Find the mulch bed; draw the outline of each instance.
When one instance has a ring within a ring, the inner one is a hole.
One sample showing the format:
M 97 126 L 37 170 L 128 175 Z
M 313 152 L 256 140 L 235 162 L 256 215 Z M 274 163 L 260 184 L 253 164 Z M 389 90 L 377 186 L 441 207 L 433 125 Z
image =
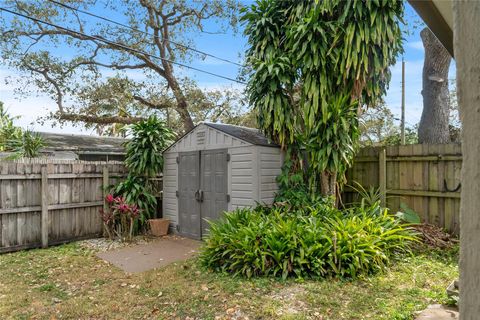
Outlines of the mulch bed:
M 448 248 L 454 245 L 459 242 L 458 238 L 448 233 L 443 229 L 437 226 L 425 223 L 423 224 L 414 225 L 413 227 L 417 232 L 423 243 L 431 247 L 438 248 Z

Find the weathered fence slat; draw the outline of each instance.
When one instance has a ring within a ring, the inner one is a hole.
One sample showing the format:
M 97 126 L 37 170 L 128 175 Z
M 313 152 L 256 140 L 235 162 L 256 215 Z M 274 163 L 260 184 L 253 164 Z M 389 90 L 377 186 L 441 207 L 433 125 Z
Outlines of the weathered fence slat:
M 105 187 L 125 177 L 127 172 L 122 162 L 104 162 L 64 161 L 40 159 L 23 159 L 12 161 L 0 161 L 0 253 L 47 246 L 71 241 L 99 236 L 102 230 L 102 223 L 98 210 L 104 205 Z
M 48 240 L 49 216 L 48 209 L 49 201 L 48 182 L 47 167 L 42 165 L 41 174 L 41 231 L 42 247 L 48 247 Z
M 419 213 L 424 221 L 443 227 L 449 231 L 458 234 L 459 230 L 460 177 L 462 158 L 460 144 L 448 144 L 444 145 L 413 145 L 363 148 L 358 154 L 353 166 L 347 173 L 348 185 L 355 181 L 365 187 L 375 186 L 382 193 L 382 203 L 386 203 L 394 211 L 400 209 L 400 204 L 404 203 Z M 353 201 L 356 196 L 354 190 L 346 188 L 344 194 L 346 203 Z
M 387 190 L 386 185 L 387 181 L 386 160 L 386 151 L 387 150 L 383 149 L 379 152 L 378 162 L 379 166 L 379 185 L 381 200 L 381 204 L 386 207 L 386 196 Z

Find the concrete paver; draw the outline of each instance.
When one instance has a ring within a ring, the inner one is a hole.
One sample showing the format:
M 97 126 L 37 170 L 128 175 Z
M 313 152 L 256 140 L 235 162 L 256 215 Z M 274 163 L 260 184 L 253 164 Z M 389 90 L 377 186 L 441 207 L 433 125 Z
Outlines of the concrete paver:
M 141 272 L 160 267 L 179 261 L 183 261 L 195 255 L 201 243 L 200 241 L 174 236 L 168 236 L 154 240 L 150 243 L 132 246 L 110 251 L 98 253 L 97 256 L 113 264 L 126 272 L 134 273 Z
M 415 318 L 417 320 L 459 320 L 459 313 L 457 309 L 436 304 L 434 305 L 430 305 Z

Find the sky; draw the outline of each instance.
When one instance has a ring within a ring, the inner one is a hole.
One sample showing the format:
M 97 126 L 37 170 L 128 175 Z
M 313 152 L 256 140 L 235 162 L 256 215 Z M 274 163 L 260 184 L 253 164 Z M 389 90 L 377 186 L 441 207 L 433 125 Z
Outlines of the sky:
M 65 125 L 61 127 L 52 127 L 51 121 L 43 124 L 36 123 L 38 118 L 56 110 L 56 104 L 49 98 L 41 94 L 33 94 L 26 97 L 19 97 L 14 93 L 15 85 L 13 80 L 21 75 L 0 65 L 0 101 L 3 101 L 11 114 L 20 116 L 16 123 L 23 127 L 38 131 L 70 133 L 96 134 L 91 130 L 87 130 L 79 126 Z M 423 26 L 416 28 L 409 27 L 410 34 L 405 36 L 403 60 L 404 58 L 406 65 L 406 78 L 405 82 L 406 92 L 406 126 L 413 126 L 419 122 L 423 105 L 421 93 L 424 52 L 419 33 Z M 192 35 L 197 49 L 201 50 L 232 61 L 240 62 L 246 48 L 246 39 L 240 26 L 239 32 L 235 33 L 230 30 L 222 34 L 200 33 Z M 388 91 L 385 97 L 386 104 L 392 111 L 396 118 L 400 118 L 401 94 L 401 63 L 402 57 L 398 57 L 397 62 L 391 69 L 392 77 Z M 200 87 L 208 89 L 227 88 L 232 87 L 242 89 L 243 85 L 183 68 L 176 68 L 177 73 L 190 76 L 197 81 Z M 191 62 L 191 66 L 236 79 L 239 70 L 237 66 L 208 57 L 204 60 L 198 59 Z M 416 25 L 420 19 L 410 5 L 406 3 L 405 19 L 409 26 Z M 95 12 L 100 15 L 106 16 L 117 21 L 121 21 L 122 17 L 116 17 L 108 12 Z M 455 66 L 453 60 L 448 78 L 455 78 Z M 206 30 L 215 30 L 216 26 L 213 21 L 206 25 Z M 69 51 L 63 54 L 68 55 Z

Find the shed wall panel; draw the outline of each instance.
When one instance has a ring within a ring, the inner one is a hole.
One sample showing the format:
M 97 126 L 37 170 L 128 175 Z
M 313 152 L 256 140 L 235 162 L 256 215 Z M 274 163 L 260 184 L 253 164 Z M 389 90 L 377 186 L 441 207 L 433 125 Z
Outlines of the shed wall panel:
M 283 156 L 282 152 L 280 148 L 258 147 L 259 157 L 259 169 L 260 193 L 259 197 L 261 203 L 270 204 L 273 202 L 275 195 L 278 190 L 278 185 L 276 181 L 278 175 L 280 175 L 283 162 Z
M 256 201 L 258 201 L 258 179 L 256 167 L 256 146 L 245 146 L 247 147 L 233 148 L 229 148 L 230 159 L 229 168 L 230 166 L 229 191 L 231 198 L 229 208 L 230 211 L 240 207 L 250 206 L 254 206 Z
M 176 196 L 176 192 L 178 189 L 178 165 L 175 158 L 179 155 L 175 152 L 167 152 L 164 153 L 163 188 L 163 218 L 170 219 L 173 226 L 176 226 L 178 222 L 178 200 Z

